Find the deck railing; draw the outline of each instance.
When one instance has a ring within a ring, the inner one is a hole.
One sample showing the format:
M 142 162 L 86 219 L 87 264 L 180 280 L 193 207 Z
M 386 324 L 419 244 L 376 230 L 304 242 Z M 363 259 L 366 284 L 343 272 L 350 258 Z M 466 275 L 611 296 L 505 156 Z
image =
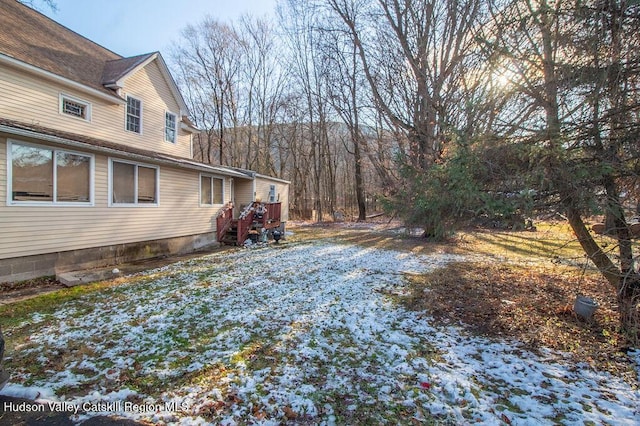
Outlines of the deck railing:
M 264 226 L 267 226 L 272 223 L 278 222 L 278 226 L 281 219 L 281 203 L 269 203 L 265 205 L 267 212 L 264 219 Z
M 249 231 L 250 231 L 253 220 L 253 215 L 248 215 L 245 217 L 237 220 L 237 245 L 241 245 L 245 242 L 249 235 Z
M 233 221 L 233 209 L 227 207 L 216 217 L 217 240 L 221 241 L 227 231 L 231 228 Z
M 281 214 L 281 203 L 265 203 L 265 211 L 263 214 L 262 219 L 258 221 L 263 229 L 271 229 L 280 226 Z M 241 246 L 248 237 L 254 222 L 254 217 L 252 212 L 245 217 L 237 220 L 237 244 Z

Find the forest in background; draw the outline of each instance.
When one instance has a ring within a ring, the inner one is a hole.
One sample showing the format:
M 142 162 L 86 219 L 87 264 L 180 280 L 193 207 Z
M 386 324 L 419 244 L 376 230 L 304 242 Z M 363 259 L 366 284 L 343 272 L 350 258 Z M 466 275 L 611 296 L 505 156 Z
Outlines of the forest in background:
M 308 2 L 284 2 L 279 5 L 277 22 L 246 16 L 234 23 L 221 22 L 209 17 L 183 31 L 183 42 L 173 51 L 172 60 L 174 72 L 191 109 L 193 122 L 204 132 L 195 138 L 194 157 L 204 162 L 248 169 L 291 181 L 290 208 L 293 217 L 318 220 L 329 218 L 337 211 L 350 217 L 363 219 L 367 211 L 382 211 L 381 197 L 392 192 L 399 181 L 394 163 L 400 135 L 394 135 L 374 106 L 353 51 L 350 58 L 344 56 L 346 38 L 326 39 L 333 30 L 328 26 L 322 29 L 318 26 L 328 18 L 326 11 Z
M 360 220 L 381 207 L 410 225 L 424 228 L 426 237 L 441 239 L 469 221 L 485 220 L 491 223 L 513 223 L 545 213 L 566 218 L 584 251 L 617 293 L 622 323 L 630 336 L 640 336 L 640 281 L 630 223 L 637 219 L 640 134 L 640 44 L 636 41 L 640 28 L 640 0 L 280 0 L 275 21 L 246 17 L 229 24 L 209 17 L 184 29 L 182 41 L 172 53 L 172 68 L 192 113 L 192 120 L 203 132 L 195 150 L 202 161 L 254 170 L 291 181 L 290 199 L 293 216 L 306 217 L 313 210 L 320 221 L 339 209 Z M 585 220 L 596 213 L 607 216 L 605 232 L 615 240 L 614 249 L 598 246 Z

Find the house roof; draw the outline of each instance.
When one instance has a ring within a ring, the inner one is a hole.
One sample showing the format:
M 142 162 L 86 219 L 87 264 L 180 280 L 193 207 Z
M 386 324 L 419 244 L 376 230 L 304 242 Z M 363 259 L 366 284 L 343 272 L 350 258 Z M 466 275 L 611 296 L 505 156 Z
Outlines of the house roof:
M 149 53 L 132 57 L 110 60 L 105 63 L 102 78 L 102 84 L 108 87 L 110 86 L 117 85 L 119 81 L 135 70 L 139 66 L 147 61 L 155 55 L 155 53 Z
M 0 0 L 0 52 L 15 59 L 103 92 L 114 94 L 111 90 L 104 87 L 102 83 L 102 78 L 104 67 L 107 61 L 122 59 L 119 55 L 74 32 L 15 0 Z
M 0 133 L 5 133 L 16 136 L 29 137 L 36 139 L 90 151 L 136 159 L 140 161 L 164 163 L 176 167 L 184 168 L 245 179 L 253 179 L 252 175 L 241 171 L 219 166 L 214 166 L 200 163 L 190 159 L 132 147 L 74 133 L 49 128 L 33 124 L 24 123 L 0 117 Z
M 221 169 L 231 172 L 240 173 L 245 175 L 254 179 L 257 178 L 268 180 L 285 184 L 290 184 L 291 182 L 287 180 L 258 173 L 254 171 L 246 169 L 235 167 L 229 166 L 225 166 L 219 165 L 221 166 L 215 166 Z
M 133 57 L 110 61 L 105 64 L 102 80 L 103 85 L 108 88 L 117 89 L 123 88 L 125 80 L 131 76 L 151 62 L 156 61 L 161 72 L 175 99 L 177 100 L 181 110 L 181 116 L 183 112 L 188 112 L 188 108 L 164 60 L 159 52 L 140 55 Z
M 0 54 L 19 62 L 73 82 L 120 100 L 117 89 L 121 88 L 125 80 L 139 69 L 156 60 L 161 71 L 173 95 L 180 105 L 181 114 L 188 114 L 188 108 L 160 53 L 156 52 L 125 58 L 88 39 L 15 0 L 0 0 Z

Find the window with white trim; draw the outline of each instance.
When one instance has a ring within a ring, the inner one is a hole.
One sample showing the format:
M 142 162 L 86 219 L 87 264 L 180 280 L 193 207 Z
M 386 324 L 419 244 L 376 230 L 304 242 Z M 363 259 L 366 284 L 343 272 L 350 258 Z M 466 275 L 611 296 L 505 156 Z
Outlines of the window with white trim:
M 93 181 L 94 157 L 91 155 L 42 146 L 9 141 L 8 157 L 9 171 L 7 182 L 8 186 L 8 204 L 67 204 L 78 205 L 82 204 L 91 205 L 93 201 Z
M 126 130 L 138 133 L 141 133 L 142 127 L 142 105 L 141 101 L 137 99 L 127 95 L 126 118 Z
M 220 205 L 223 204 L 224 195 L 223 192 L 223 179 L 201 174 L 200 183 L 200 204 L 204 206 Z
M 177 116 L 174 114 L 169 112 L 165 112 L 165 140 L 172 143 L 176 143 L 177 127 Z
M 158 205 L 159 172 L 158 167 L 117 160 L 110 160 L 110 197 L 112 205 Z
M 64 94 L 60 94 L 60 112 L 63 114 L 89 121 L 91 120 L 91 105 L 90 103 Z

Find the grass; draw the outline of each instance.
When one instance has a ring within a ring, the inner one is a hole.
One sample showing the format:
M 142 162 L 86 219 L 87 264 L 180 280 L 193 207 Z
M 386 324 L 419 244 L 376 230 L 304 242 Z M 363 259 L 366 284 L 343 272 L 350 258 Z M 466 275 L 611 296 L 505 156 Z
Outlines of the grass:
M 570 260 L 576 260 L 584 257 L 583 251 L 573 233 L 567 224 L 561 223 L 542 223 L 537 225 L 535 232 L 478 231 L 461 233 L 459 237 L 460 245 L 466 250 L 474 253 L 495 256 L 505 256 L 511 260 L 533 258 L 545 261 L 561 259 Z
M 577 361 L 623 376 L 629 383 L 638 384 L 636 374 L 626 354 L 625 340 L 620 333 L 615 291 L 587 260 L 579 243 L 567 224 L 556 222 L 539 223 L 535 232 L 520 232 L 477 230 L 463 231 L 444 243 L 436 243 L 410 236 L 388 226 L 377 232 L 364 228 L 356 228 L 304 226 L 295 230 L 295 240 L 332 237 L 338 240 L 380 249 L 404 250 L 424 254 L 440 252 L 482 257 L 481 261 L 468 261 L 449 264 L 428 274 L 407 275 L 411 290 L 408 295 L 398 297 L 397 302 L 412 310 L 428 312 L 444 324 L 460 323 L 476 333 L 494 337 L 507 337 L 521 341 L 534 350 L 547 347 L 571 353 Z M 582 320 L 573 313 L 573 302 L 577 294 L 585 294 L 599 302 L 599 307 L 591 321 Z M 595 235 L 595 239 L 604 249 L 610 249 L 614 243 L 607 237 Z
M 560 349 L 576 352 L 571 344 L 583 348 L 588 344 L 607 345 L 608 350 L 618 346 L 617 319 L 613 310 L 615 303 L 611 289 L 586 261 L 581 248 L 567 225 L 560 223 L 537 223 L 537 232 L 473 231 L 461 232 L 445 243 L 432 243 L 386 227 L 372 232 L 371 228 L 347 227 L 326 224 L 294 227 L 294 235 L 288 237 L 288 243 L 326 238 L 377 249 L 402 250 L 425 254 L 437 252 L 487 256 L 498 261 L 493 264 L 475 263 L 453 264 L 426 276 L 409 277 L 413 291 L 402 303 L 415 309 L 431 309 L 435 315 L 452 320 L 453 306 L 464 305 L 465 299 L 483 300 L 482 305 L 468 303 L 462 319 L 471 322 L 476 331 L 511 335 L 536 344 L 554 344 L 554 339 L 565 342 Z M 163 273 L 159 272 L 151 276 L 138 276 L 64 289 L 0 307 L 0 326 L 6 329 L 21 324 L 22 334 L 29 335 L 30 326 L 24 322 L 34 312 L 38 312 L 44 317 L 57 309 L 60 304 L 125 284 L 144 283 L 161 277 Z M 594 323 L 583 323 L 571 316 L 570 305 L 576 293 L 584 293 L 595 297 L 601 305 Z M 578 330 L 594 338 L 589 342 L 570 337 Z M 424 291 L 430 291 L 434 302 L 427 305 Z M 598 237 L 602 246 L 609 244 L 606 237 Z M 571 327 L 560 333 L 559 329 L 570 323 Z M 87 300 L 87 309 L 91 308 L 91 301 Z M 455 295 L 465 295 L 457 301 Z M 23 285 L 34 285 L 31 280 Z
M 428 313 L 444 324 L 462 324 L 474 333 L 519 340 L 532 350 L 548 347 L 572 353 L 576 360 L 624 377 L 631 383 L 638 383 L 634 371 L 623 351 L 615 309 L 615 295 L 598 273 L 585 261 L 581 248 L 568 228 L 562 223 L 539 224 L 537 232 L 497 232 L 475 231 L 462 232 L 444 243 L 434 243 L 413 237 L 393 227 L 351 228 L 332 225 L 295 227 L 282 248 L 310 240 L 324 238 L 381 250 L 396 250 L 419 254 L 448 253 L 470 256 L 467 260 L 450 264 L 430 273 L 417 273 L 404 276 L 409 292 L 384 294 L 396 303 L 413 310 Z M 239 396 L 229 392 L 229 385 L 242 369 L 258 371 L 293 363 L 288 354 L 296 341 L 283 340 L 276 346 L 269 332 L 250 337 L 228 361 L 215 363 L 177 377 L 157 377 L 137 373 L 143 364 L 164 352 L 141 357 L 114 379 L 113 390 L 124 385 L 155 397 L 170 387 L 192 385 L 205 387 L 214 383 L 221 398 L 202 408 L 201 415 L 210 420 L 240 404 L 252 404 L 253 414 L 258 420 L 265 410 L 258 397 L 250 401 L 240 401 Z M 75 301 L 73 310 L 64 311 L 66 315 L 82 316 L 107 297 L 125 303 L 132 285 L 151 284 L 144 291 L 153 292 L 153 280 L 181 280 L 177 274 L 160 270 L 151 275 L 141 275 L 61 290 L 0 307 L 0 326 L 12 329 L 7 352 L 30 345 L 29 336 L 47 322 L 60 320 L 53 315 L 65 303 Z M 332 330 L 331 343 L 338 347 L 348 375 L 355 382 L 353 394 L 323 391 L 312 396 L 318 407 L 331 402 L 337 423 L 390 422 L 405 415 L 406 407 L 393 403 L 380 408 L 366 399 L 374 396 L 379 389 L 370 389 L 365 379 L 358 376 L 357 367 L 364 364 L 377 366 L 376 352 L 366 355 L 347 352 L 354 344 L 348 340 L 348 332 L 337 328 Z M 191 363 L 217 334 L 224 333 L 236 324 L 226 323 L 214 331 L 204 332 L 188 341 L 172 331 L 167 334 L 167 344 L 184 350 L 186 354 L 167 367 L 183 369 Z M 218 281 L 217 271 L 233 267 L 222 259 L 218 265 L 195 259 L 187 263 L 196 282 L 192 297 L 214 286 L 224 293 L 226 284 Z M 70 347 L 50 362 L 57 365 L 42 366 L 37 352 L 19 363 L 33 365 L 34 379 L 44 367 L 61 372 L 74 359 L 91 358 L 92 344 L 88 341 L 85 345 Z M 572 314 L 571 305 L 576 293 L 583 293 L 595 298 L 601 305 L 592 321 L 585 321 Z M 283 422 L 303 423 L 307 420 L 304 413 L 297 413 L 290 407 L 282 407 L 279 419 Z M 408 354 L 407 359 L 420 358 L 431 360 L 439 356 L 426 342 L 420 351 Z M 306 379 L 320 386 L 329 372 L 319 363 Z M 68 395 L 83 394 L 84 388 L 58 390 Z M 145 319 L 136 317 L 130 325 L 145 327 Z M 181 291 L 173 291 L 162 296 L 179 300 Z M 98 369 L 108 367 L 108 359 L 97 360 Z M 90 376 L 92 371 L 76 368 L 73 372 Z M 416 388 L 415 392 L 424 396 L 429 390 Z M 208 307 L 203 304 L 201 314 L 208 317 Z M 273 378 L 267 375 L 264 386 L 269 387 Z M 516 411 L 505 398 L 504 408 Z M 116 331 L 104 339 L 118 339 Z M 37 320 L 31 322 L 32 314 L 38 312 Z M 603 245 L 611 243 L 603 238 L 598 240 Z M 291 330 L 295 331 L 298 325 L 291 323 Z
M 520 232 L 477 230 L 460 231 L 454 236 L 443 242 L 434 242 L 413 236 L 402 228 L 396 225 L 381 224 L 374 228 L 363 226 L 346 227 L 341 224 L 308 224 L 294 227 L 294 235 L 286 238 L 291 242 L 329 238 L 336 241 L 380 249 L 408 251 L 418 254 L 445 253 L 487 256 L 514 261 L 528 260 L 557 262 L 561 260 L 566 263 L 580 263 L 584 258 L 584 252 L 567 224 L 556 222 L 539 223 L 535 232 L 524 231 Z M 597 236 L 597 240 L 603 245 L 610 244 L 609 238 Z
M 18 325 L 25 321 L 32 313 L 37 312 L 44 316 L 56 311 L 60 304 L 70 301 L 77 300 L 85 296 L 98 293 L 109 288 L 117 287 L 123 284 L 133 284 L 149 278 L 143 277 L 128 277 L 127 279 L 121 278 L 79 286 L 67 288 L 62 288 L 58 290 L 4 305 L 0 305 L 0 326 L 3 328 L 13 327 Z M 88 304 L 87 309 L 91 308 Z

